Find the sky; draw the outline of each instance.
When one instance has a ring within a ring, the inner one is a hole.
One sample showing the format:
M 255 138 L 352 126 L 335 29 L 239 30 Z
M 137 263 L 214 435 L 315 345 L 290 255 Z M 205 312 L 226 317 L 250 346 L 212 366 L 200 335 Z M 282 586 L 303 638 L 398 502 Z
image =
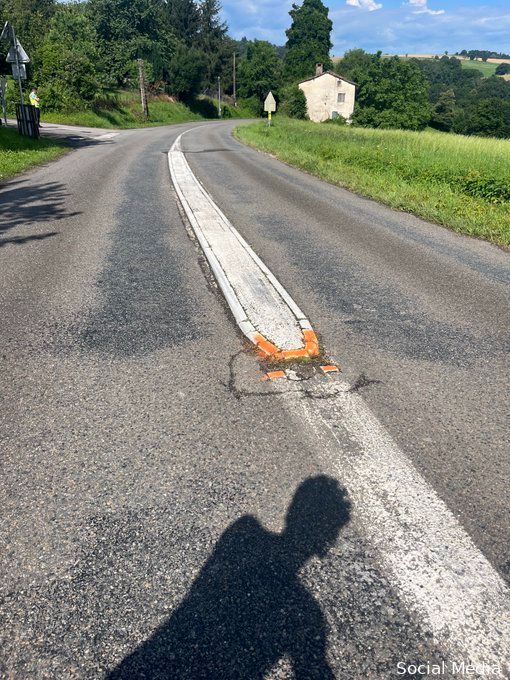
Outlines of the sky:
M 333 55 L 341 55 L 350 48 L 359 47 L 372 52 L 381 50 L 385 53 L 403 54 L 452 53 L 465 49 L 487 49 L 500 52 L 510 53 L 510 0 L 496 0 L 481 2 L 474 0 L 322 0 L 328 6 L 333 24 Z M 223 15 L 229 26 L 231 35 L 235 38 L 263 39 L 282 46 L 285 42 L 285 30 L 290 24 L 289 12 L 293 0 L 223 0 Z M 302 0 L 294 0 L 298 5 Z

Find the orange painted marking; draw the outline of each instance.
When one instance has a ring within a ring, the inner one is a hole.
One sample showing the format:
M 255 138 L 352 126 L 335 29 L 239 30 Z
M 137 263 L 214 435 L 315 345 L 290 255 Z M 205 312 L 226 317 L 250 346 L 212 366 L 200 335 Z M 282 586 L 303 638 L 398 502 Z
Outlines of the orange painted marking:
M 278 353 L 278 348 L 260 334 L 255 335 L 255 343 L 259 348 L 263 356 L 272 356 Z
M 285 378 L 285 372 L 281 370 L 277 371 L 268 372 L 262 379 L 263 380 L 270 380 L 274 379 Z
M 339 372 L 339 368 L 336 366 L 332 365 L 328 365 L 326 366 L 322 366 L 320 367 L 323 372 L 323 373 L 338 372 Z
M 276 346 L 265 338 L 260 334 L 256 334 L 254 341 L 259 349 L 259 355 L 264 358 L 270 358 L 276 360 L 286 360 L 297 359 L 307 357 L 313 357 L 319 355 L 319 345 L 317 337 L 314 331 L 310 330 L 303 330 L 304 348 L 280 351 Z

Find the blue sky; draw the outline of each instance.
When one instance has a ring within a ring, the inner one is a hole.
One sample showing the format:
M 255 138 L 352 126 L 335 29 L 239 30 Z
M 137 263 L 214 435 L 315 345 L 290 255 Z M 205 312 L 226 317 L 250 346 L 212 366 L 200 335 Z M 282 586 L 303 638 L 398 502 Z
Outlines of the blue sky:
M 489 49 L 510 54 L 510 0 L 499 0 L 480 2 L 473 0 L 323 0 L 330 10 L 330 17 L 333 21 L 333 54 L 338 55 L 353 47 L 361 47 L 369 51 L 380 50 L 391 53 L 443 53 L 446 49 L 451 53 L 465 49 Z M 231 35 L 236 38 L 246 37 L 269 40 L 280 45 L 285 43 L 285 30 L 291 21 L 288 13 L 293 0 L 223 0 L 223 16 L 229 25 Z

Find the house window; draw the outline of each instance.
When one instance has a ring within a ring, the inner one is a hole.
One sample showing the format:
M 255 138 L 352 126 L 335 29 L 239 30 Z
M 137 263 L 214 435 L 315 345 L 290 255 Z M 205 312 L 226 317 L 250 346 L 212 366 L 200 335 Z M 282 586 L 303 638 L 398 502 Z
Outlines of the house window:
M 345 93 L 338 93 L 337 98 L 337 102 L 340 103 L 344 103 L 345 101 Z

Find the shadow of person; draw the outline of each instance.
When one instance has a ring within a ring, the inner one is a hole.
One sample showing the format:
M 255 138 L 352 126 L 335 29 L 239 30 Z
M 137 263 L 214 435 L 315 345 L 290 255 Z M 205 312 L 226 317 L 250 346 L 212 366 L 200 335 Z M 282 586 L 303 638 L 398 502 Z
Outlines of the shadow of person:
M 337 538 L 341 527 L 349 521 L 350 505 L 346 492 L 335 480 L 326 476 L 318 476 L 305 480 L 297 489 L 287 513 L 284 531 L 278 535 L 265 530 L 255 517 L 247 515 L 239 519 L 224 532 L 184 600 L 166 623 L 156 630 L 153 636 L 122 661 L 108 676 L 110 680 L 151 678 L 155 680 L 188 678 L 227 679 L 263 678 L 284 655 L 290 663 L 297 679 L 309 678 L 325 679 L 334 677 L 326 658 L 326 624 L 319 605 L 298 578 L 298 572 L 312 556 L 324 557 Z

